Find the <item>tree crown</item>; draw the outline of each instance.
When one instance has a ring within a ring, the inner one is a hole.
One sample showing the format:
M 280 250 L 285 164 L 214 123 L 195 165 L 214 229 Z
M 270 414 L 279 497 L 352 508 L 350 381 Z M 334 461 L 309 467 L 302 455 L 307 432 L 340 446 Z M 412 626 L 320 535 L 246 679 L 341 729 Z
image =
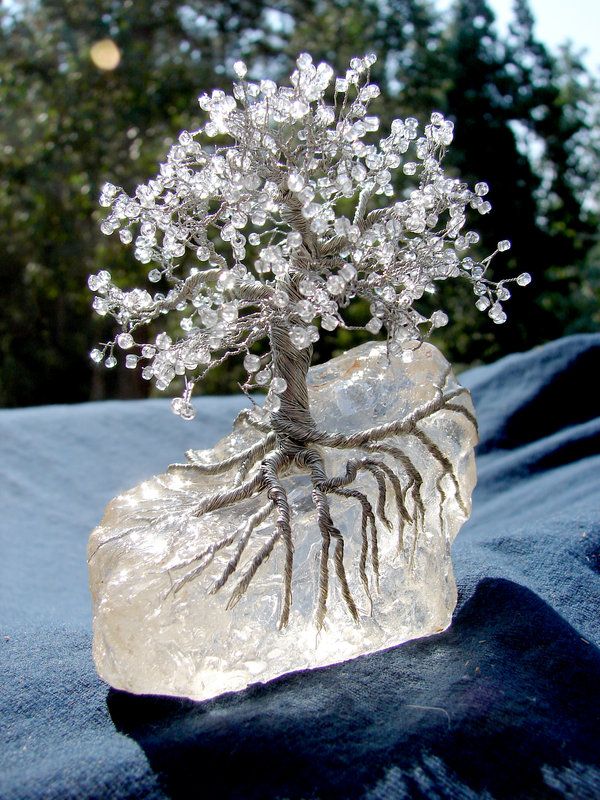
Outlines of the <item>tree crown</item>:
M 271 368 L 269 353 L 261 357 L 249 351 L 255 343 L 271 337 L 277 327 L 298 351 L 309 349 L 319 337 L 319 329 L 348 328 L 343 311 L 356 297 L 369 302 L 371 317 L 364 327 L 375 336 L 385 329 L 390 347 L 400 349 L 404 361 L 410 362 L 413 349 L 435 328 L 447 324 L 447 314 L 440 308 L 426 318 L 413 306 L 426 293 L 434 293 L 438 281 L 462 276 L 472 283 L 477 307 L 499 325 L 507 319 L 501 304 L 511 296 L 506 281 L 492 282 L 486 274 L 493 255 L 510 247 L 508 240 L 499 241 L 496 252 L 477 262 L 467 252 L 480 239 L 475 231 L 464 231 L 468 207 L 484 215 L 491 210 L 485 182 L 471 188 L 443 171 L 442 158 L 453 137 L 453 123 L 435 111 L 420 136 L 416 118 L 395 119 L 388 134 L 378 138 L 380 121 L 368 108 L 381 91 L 369 78 L 375 55 L 352 59 L 345 75 L 337 78 L 328 63 L 314 64 L 310 54 L 300 54 L 288 86 L 278 86 L 273 80 L 249 81 L 243 62 L 233 65 L 238 79 L 230 96 L 219 89 L 198 98 L 207 120 L 197 131 L 183 131 L 154 178 L 137 188 L 132 196 L 110 183 L 104 186 L 99 202 L 110 210 L 100 229 L 107 235 L 118 231 L 123 244 L 134 243 L 136 259 L 151 266 L 147 280 L 170 288 L 152 294 L 146 289 L 120 290 L 106 269 L 88 278 L 97 314 L 114 316 L 123 331 L 90 354 L 94 361 L 115 367 L 117 350 L 126 350 L 126 367 L 143 365 L 142 376 L 164 391 L 178 374 L 186 377 L 183 397 L 172 401 L 175 412 L 188 419 L 195 415 L 190 400 L 194 386 L 211 368 L 241 354 L 249 376 L 244 388 L 269 387 L 264 412 L 276 412 L 287 382 Z M 171 312 L 180 316 L 182 336 L 174 340 L 164 330 L 151 342 L 139 341 L 138 329 Z M 392 180 L 399 170 L 416 181 L 398 194 Z M 531 278 L 525 272 L 513 281 L 525 286 Z

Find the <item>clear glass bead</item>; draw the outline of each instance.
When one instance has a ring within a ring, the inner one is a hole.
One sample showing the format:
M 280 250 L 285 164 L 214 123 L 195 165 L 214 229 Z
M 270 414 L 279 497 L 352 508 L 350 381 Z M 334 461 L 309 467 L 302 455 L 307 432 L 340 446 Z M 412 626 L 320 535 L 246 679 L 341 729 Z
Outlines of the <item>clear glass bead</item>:
M 384 316 L 385 312 L 385 306 L 381 301 L 376 301 L 370 304 L 370 311 L 373 316 L 380 318 Z
M 281 394 L 286 391 L 287 387 L 287 381 L 281 377 L 277 376 L 272 379 L 270 386 L 270 391 L 276 394 Z
M 194 357 L 198 363 L 207 365 L 211 363 L 212 357 L 209 348 L 204 345 L 200 345 L 202 346 L 198 346 L 194 353 Z
M 104 299 L 99 297 L 95 297 L 92 304 L 93 309 L 101 316 L 105 316 L 108 312 L 109 307 L 108 302 Z
M 299 248 L 302 244 L 302 234 L 296 231 L 291 231 L 287 236 L 287 243 L 290 248 L 295 250 Z
M 212 328 L 214 326 L 218 323 L 218 312 L 211 308 L 203 308 L 200 312 L 200 318 L 204 326 L 208 328 Z
M 327 278 L 326 284 L 327 290 L 331 295 L 335 296 L 340 294 L 344 291 L 345 287 L 345 281 L 339 275 L 333 275 Z
M 239 60 L 234 63 L 233 68 L 235 73 L 238 78 L 243 79 L 247 73 L 247 69 L 246 65 L 243 61 Z
M 313 303 L 308 300 L 302 300 L 297 303 L 296 306 L 297 313 L 304 322 L 309 323 L 314 319 L 316 312 Z
M 252 354 L 247 354 L 244 358 L 243 364 L 245 369 L 250 373 L 256 373 L 260 368 L 261 364 L 261 360 L 259 356 Z
M 318 234 L 322 234 L 326 232 L 329 226 L 327 222 L 324 218 L 319 216 L 314 219 L 311 224 L 311 230 Z
M 431 324 L 436 328 L 443 327 L 447 325 L 449 320 L 447 314 L 441 310 L 437 310 L 431 315 L 430 320 Z
M 309 297 L 313 295 L 316 289 L 316 285 L 313 281 L 307 278 L 303 278 L 299 284 L 299 290 L 302 295 Z
M 264 386 L 268 384 L 271 379 L 271 372 L 270 368 L 266 368 L 256 372 L 255 379 L 256 384 L 260 386 Z
M 183 318 L 180 322 L 180 326 L 184 331 L 189 332 L 194 326 L 194 322 L 192 317 L 185 317 L 187 318 Z
M 287 184 L 289 189 L 294 192 L 298 192 L 302 190 L 305 184 L 304 177 L 300 173 L 296 172 L 292 172 L 288 177 Z
M 265 97 L 272 97 L 276 94 L 277 90 L 277 85 L 274 81 L 270 80 L 261 80 L 259 85 L 260 91 Z
M 280 410 L 281 406 L 281 402 L 280 398 L 275 395 L 269 394 L 265 400 L 263 407 L 265 410 L 271 413 L 276 413 Z
M 311 342 L 308 334 L 306 328 L 299 326 L 292 326 L 290 329 L 289 336 L 291 343 L 298 349 L 304 349 L 309 346 Z
M 502 240 L 497 243 L 497 247 L 498 251 L 503 252 L 508 251 L 511 247 L 511 242 L 508 240 Z
M 103 353 L 100 349 L 95 348 L 91 350 L 90 355 L 91 360 L 96 363 L 101 363 L 103 359 Z
M 353 280 L 356 276 L 357 272 L 354 266 L 350 264 L 346 264 L 340 269 L 339 273 L 340 277 L 345 281 L 349 282 Z
M 238 318 L 239 313 L 237 303 L 232 302 L 224 304 L 221 308 L 221 316 L 224 322 L 230 324 L 236 321 Z
M 117 343 L 120 348 L 125 350 L 131 348 L 135 343 L 132 335 L 128 333 L 120 333 L 117 338 Z
M 131 369 L 136 369 L 138 362 L 138 356 L 132 354 L 128 354 L 125 360 L 125 364 L 126 368 Z
M 307 328 L 307 332 L 310 342 L 314 343 L 318 341 L 320 337 L 318 329 L 315 325 L 309 325 Z
M 312 66 L 313 60 L 311 55 L 307 53 L 301 53 L 298 57 L 296 61 L 297 66 L 301 70 L 308 70 Z
M 500 302 L 494 302 L 491 306 L 488 312 L 489 317 L 493 319 L 504 312 Z
M 365 328 L 368 332 L 374 335 L 378 334 L 382 327 L 382 320 L 377 317 L 373 317 L 366 323 Z
M 171 406 L 174 413 L 183 419 L 189 421 L 194 419 L 196 415 L 196 411 L 189 401 L 187 401 L 182 398 L 174 398 L 171 402 Z
M 230 290 L 234 288 L 236 284 L 236 279 L 235 275 L 232 270 L 223 270 L 220 274 L 218 280 L 219 284 L 222 288 L 226 290 Z
M 296 119 L 300 119 L 308 114 L 310 109 L 309 104 L 302 100 L 296 100 L 291 103 L 290 111 L 292 118 Z
M 110 369 L 115 367 L 117 364 L 117 360 L 114 356 L 110 355 L 112 356 L 107 357 L 105 361 L 105 366 Z
M 159 350 L 168 350 L 172 343 L 172 339 L 165 332 L 158 334 L 155 340 L 156 345 Z
M 285 308 L 289 303 L 289 298 L 286 292 L 279 290 L 275 290 L 272 296 L 273 302 L 275 306 L 281 309 Z
M 412 232 L 417 234 L 425 232 L 426 224 L 425 218 L 420 216 L 416 214 L 414 214 L 407 218 L 406 223 L 406 229 Z
M 367 170 L 363 164 L 359 162 L 355 164 L 352 168 L 351 173 L 351 177 L 358 183 L 362 183 L 365 179 L 367 175 Z
M 520 286 L 526 286 L 530 284 L 532 279 L 530 273 L 524 272 L 519 275 L 516 279 L 517 284 Z

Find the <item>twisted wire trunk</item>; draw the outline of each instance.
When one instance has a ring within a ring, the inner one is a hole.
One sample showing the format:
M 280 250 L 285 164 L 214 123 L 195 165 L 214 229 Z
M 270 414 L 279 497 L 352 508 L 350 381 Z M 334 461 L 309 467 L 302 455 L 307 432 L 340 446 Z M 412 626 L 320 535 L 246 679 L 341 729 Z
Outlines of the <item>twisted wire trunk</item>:
M 316 430 L 316 425 L 311 415 L 307 384 L 307 376 L 312 358 L 312 346 L 302 349 L 297 349 L 290 340 L 290 326 L 303 322 L 294 314 L 287 318 L 275 319 L 270 324 L 269 337 L 272 359 L 272 367 L 274 376 L 282 378 L 286 381 L 286 390 L 280 394 L 280 409 L 271 415 L 270 422 L 280 450 L 291 457 L 295 456 L 309 444 L 310 437 Z M 303 299 L 299 289 L 300 276 L 296 275 L 282 281 L 282 288 L 286 293 L 290 303 L 294 304 Z M 302 256 L 295 256 L 301 260 Z
M 316 431 L 316 425 L 311 415 L 307 383 L 307 374 L 311 363 L 312 346 L 298 351 L 292 344 L 289 337 L 289 329 L 285 323 L 274 322 L 269 332 L 272 357 L 272 365 L 274 376 L 283 378 L 287 385 L 285 391 L 279 395 L 281 404 L 279 410 L 271 415 L 271 426 L 276 435 L 277 442 L 281 450 L 287 454 L 294 455 L 307 446 L 311 432 Z

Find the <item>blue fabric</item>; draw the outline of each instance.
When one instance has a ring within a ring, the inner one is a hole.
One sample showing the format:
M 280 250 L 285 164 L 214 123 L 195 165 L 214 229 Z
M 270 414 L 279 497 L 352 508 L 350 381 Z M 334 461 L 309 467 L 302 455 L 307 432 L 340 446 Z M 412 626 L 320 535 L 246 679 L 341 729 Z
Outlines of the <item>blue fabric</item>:
M 86 539 L 112 495 L 161 469 L 190 446 L 208 446 L 225 433 L 243 402 L 240 398 L 201 399 L 198 421 L 190 427 L 171 415 L 164 401 L 122 402 L 0 411 L 0 597 L 0 797 L 4 800 L 91 798 L 193 798 L 395 800 L 405 798 L 600 798 L 600 491 L 600 425 L 597 380 L 600 364 L 600 335 L 580 335 L 466 373 L 462 379 L 471 388 L 480 421 L 479 478 L 472 518 L 453 546 L 460 602 L 448 632 L 329 668 L 293 675 L 206 703 L 131 696 L 111 690 L 97 678 L 91 658 L 90 612 L 85 557 Z

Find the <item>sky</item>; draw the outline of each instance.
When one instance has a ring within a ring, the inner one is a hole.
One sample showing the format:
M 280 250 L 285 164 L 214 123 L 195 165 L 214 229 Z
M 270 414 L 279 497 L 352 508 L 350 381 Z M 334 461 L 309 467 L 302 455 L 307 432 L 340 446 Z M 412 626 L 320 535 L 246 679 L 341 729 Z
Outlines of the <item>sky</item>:
M 596 72 L 600 71 L 600 0 L 548 0 L 529 0 L 531 9 L 536 20 L 536 32 L 539 39 L 553 48 L 569 39 L 579 49 L 587 48 L 587 54 L 584 61 L 588 68 Z M 499 30 L 504 30 L 512 15 L 512 0 L 488 0 L 490 6 L 496 14 Z M 440 0 L 440 6 L 450 5 L 450 0 Z

